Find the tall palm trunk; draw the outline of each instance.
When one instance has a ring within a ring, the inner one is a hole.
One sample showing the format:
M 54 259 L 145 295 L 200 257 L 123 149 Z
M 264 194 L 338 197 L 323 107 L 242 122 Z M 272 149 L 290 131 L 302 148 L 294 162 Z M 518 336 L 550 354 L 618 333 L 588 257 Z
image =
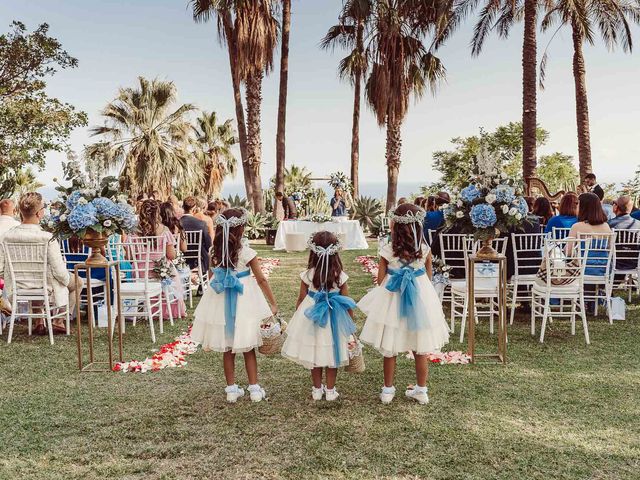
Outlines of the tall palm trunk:
M 277 128 L 276 151 L 276 191 L 284 192 L 285 151 L 286 110 L 288 83 L 288 66 L 289 44 L 291 13 L 291 0 L 283 0 L 283 15 L 282 34 L 281 57 L 280 74 L 279 97 Z
M 573 28 L 572 36 L 574 49 L 573 62 L 573 70 L 575 86 L 576 109 L 579 166 L 580 180 L 582 181 L 588 173 L 592 173 L 592 164 L 590 142 L 589 121 L 588 102 L 586 84 L 586 72 L 584 59 L 582 50 L 583 38 L 579 33 L 577 28 Z
M 361 81 L 362 73 L 359 67 L 354 74 L 354 102 L 352 128 L 351 157 L 351 180 L 353 187 L 353 194 L 354 198 L 359 198 L 359 125 L 360 113 L 361 91 Z M 364 48 L 363 42 L 364 26 L 363 22 L 359 20 L 357 28 L 356 43 L 359 54 L 362 55 Z
M 523 109 L 522 114 L 523 136 L 523 179 L 535 176 L 537 161 L 536 146 L 537 148 L 536 135 L 537 121 L 536 106 L 537 87 L 536 82 L 537 54 L 536 36 L 537 16 L 537 0 L 524 0 L 524 35 L 522 57 L 523 79 Z
M 252 193 L 252 201 L 254 211 L 264 213 L 265 211 L 260 170 L 261 164 L 261 135 L 260 128 L 261 92 L 263 73 L 264 72 L 260 71 L 249 76 L 246 82 L 247 120 L 247 155 L 249 166 L 251 171 Z
M 247 151 L 247 135 L 244 111 L 242 101 L 239 76 L 237 66 L 237 49 L 234 36 L 231 17 L 229 12 L 225 12 L 222 17 L 223 25 L 227 42 L 230 67 L 233 88 L 238 134 L 246 196 L 249 202 L 252 202 L 253 196 L 252 173 L 249 165 Z
M 401 133 L 400 129 L 401 125 L 400 121 L 387 117 L 387 124 L 386 149 L 386 159 L 388 179 L 386 205 L 385 209 L 387 212 L 394 208 L 396 203 L 399 169 L 401 161 Z

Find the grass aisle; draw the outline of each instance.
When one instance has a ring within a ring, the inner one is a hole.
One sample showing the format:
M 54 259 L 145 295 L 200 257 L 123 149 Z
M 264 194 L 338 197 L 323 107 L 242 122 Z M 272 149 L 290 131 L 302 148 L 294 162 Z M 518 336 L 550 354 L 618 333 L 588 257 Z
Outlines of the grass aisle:
M 566 322 L 553 322 L 542 346 L 529 333 L 528 317 L 519 317 L 510 334 L 508 366 L 432 366 L 430 385 L 431 402 L 427 407 L 411 404 L 399 395 L 392 405 L 382 406 L 376 398 L 381 384 L 381 358 L 370 349 L 366 350 L 367 371 L 359 375 L 339 373 L 340 402 L 313 404 L 310 398 L 310 378 L 305 370 L 279 357 L 260 357 L 261 382 L 269 394 L 269 402 L 226 405 L 220 354 L 198 352 L 188 358 L 188 367 L 144 374 L 79 374 L 76 369 L 75 338 L 58 337 L 52 348 L 45 337 L 28 338 L 22 326 L 17 330 L 13 344 L 6 345 L 6 332 L 0 345 L 0 478 L 170 478 L 333 478 L 534 479 L 637 479 L 640 463 L 640 329 L 636 304 L 629 308 L 626 321 L 609 326 L 602 317 L 590 321 L 592 345 L 586 347 L 580 326 L 573 338 Z M 261 255 L 281 258 L 282 263 L 269 279 L 286 317 L 293 313 L 299 285 L 299 272 L 305 268 L 307 254 L 283 254 L 258 245 Z M 362 252 L 347 252 L 342 255 L 353 298 L 359 299 L 371 285 L 370 278 L 353 259 Z M 148 357 L 151 344 L 147 326 L 127 327 L 125 350 L 127 359 Z M 402 357 L 396 384 L 400 390 L 413 381 L 412 363 Z M 186 321 L 166 329 L 157 346 L 171 340 L 186 327 Z M 242 361 L 238 358 L 239 383 L 246 384 Z M 454 337 L 449 349 L 463 349 Z M 480 342 L 488 346 L 489 335 L 480 335 Z

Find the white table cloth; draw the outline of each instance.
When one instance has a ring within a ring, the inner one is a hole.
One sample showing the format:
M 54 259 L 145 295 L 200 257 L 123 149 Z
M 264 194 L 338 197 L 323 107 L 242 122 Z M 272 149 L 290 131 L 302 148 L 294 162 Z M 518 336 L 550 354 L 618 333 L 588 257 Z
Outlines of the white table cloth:
M 286 250 L 286 237 L 287 233 L 303 233 L 307 238 L 317 231 L 329 231 L 337 234 L 341 233 L 344 234 L 345 240 L 344 248 L 348 250 L 363 249 L 367 249 L 368 245 L 363 231 L 358 221 L 354 220 L 341 219 L 328 222 L 317 222 L 290 220 L 280 222 L 277 231 L 275 241 L 274 250 Z

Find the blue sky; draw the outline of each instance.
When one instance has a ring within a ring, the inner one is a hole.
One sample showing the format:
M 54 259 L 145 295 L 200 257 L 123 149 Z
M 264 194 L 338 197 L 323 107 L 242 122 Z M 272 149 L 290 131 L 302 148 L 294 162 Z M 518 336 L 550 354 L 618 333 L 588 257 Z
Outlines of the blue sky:
M 92 126 L 100 123 L 99 112 L 121 86 L 132 86 L 139 75 L 175 81 L 181 102 L 191 102 L 205 110 L 215 110 L 222 118 L 235 118 L 226 51 L 218 44 L 215 24 L 194 24 L 186 0 L 3 0 L 0 4 L 1 31 L 6 31 L 12 19 L 20 19 L 31 29 L 41 22 L 50 23 L 50 31 L 79 62 L 78 69 L 61 72 L 49 81 L 49 92 L 87 112 Z M 403 127 L 401 182 L 431 182 L 438 178 L 431 168 L 431 152 L 448 148 L 451 137 L 476 134 L 479 127 L 490 129 L 521 117 L 521 25 L 514 29 L 509 40 L 490 38 L 480 57 L 472 58 L 468 47 L 473 25 L 469 20 L 439 53 L 448 71 L 448 78 L 435 97 L 427 96 L 412 105 Z M 325 52 L 318 49 L 319 39 L 335 22 L 342 0 L 293 0 L 287 128 L 287 162 L 307 166 L 316 176 L 349 169 L 352 93 L 350 86 L 337 78 L 336 67 L 342 52 Z M 640 162 L 640 144 L 637 137 L 640 96 L 637 91 L 640 63 L 638 52 L 628 55 L 619 50 L 611 53 L 601 44 L 585 47 L 594 169 L 601 181 L 620 182 L 631 176 Z M 566 30 L 556 37 L 550 49 L 546 90 L 538 94 L 538 122 L 552 134 L 541 154 L 560 151 L 577 156 L 570 33 Z M 363 109 L 361 128 L 361 182 L 383 182 L 386 177 L 384 161 L 385 134 L 367 107 Z M 264 181 L 274 173 L 278 78 L 277 70 L 265 82 L 262 122 Z M 47 185 L 60 171 L 61 154 L 51 154 L 40 177 Z M 91 140 L 86 128 L 73 132 L 72 147 L 78 151 Z M 640 28 L 633 27 L 634 38 L 640 46 Z M 541 51 L 549 37 L 541 36 L 539 43 Z M 241 183 L 240 176 L 229 183 Z

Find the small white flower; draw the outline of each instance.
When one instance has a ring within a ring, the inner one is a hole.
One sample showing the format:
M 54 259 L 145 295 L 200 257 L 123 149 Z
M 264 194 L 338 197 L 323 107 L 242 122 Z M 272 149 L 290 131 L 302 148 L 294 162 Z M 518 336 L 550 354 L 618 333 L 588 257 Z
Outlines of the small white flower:
M 449 274 L 446 270 L 443 274 L 444 278 L 449 278 Z
M 456 214 L 456 218 L 458 218 L 459 219 L 464 217 L 464 213 L 461 211 L 457 211 Z
M 56 225 L 54 223 L 53 221 L 49 221 L 48 224 L 49 227 L 52 228 Z
M 515 216 L 515 217 L 517 220 L 521 220 L 522 218 L 522 214 L 518 212 Z
M 518 210 L 515 208 L 511 208 L 508 213 L 509 215 L 514 216 L 518 213 Z
M 503 214 L 507 214 L 509 211 L 509 206 L 505 204 L 504 203 L 501 207 Z
M 443 204 L 440 208 L 440 210 L 444 210 L 450 205 L 448 204 Z
M 59 220 L 62 222 L 66 221 L 67 217 L 65 214 L 61 214 L 63 215 L 60 215 Z
M 463 204 L 462 200 L 458 200 L 456 203 L 457 207 L 462 207 L 463 205 Z
M 88 203 L 87 199 L 83 197 L 82 197 L 78 200 L 78 204 L 80 205 L 84 205 Z
M 496 196 L 493 194 L 488 194 L 485 198 L 486 202 L 489 204 L 493 204 L 496 200 Z
M 106 220 L 103 222 L 103 226 L 108 227 L 110 227 L 112 224 L 111 220 Z

